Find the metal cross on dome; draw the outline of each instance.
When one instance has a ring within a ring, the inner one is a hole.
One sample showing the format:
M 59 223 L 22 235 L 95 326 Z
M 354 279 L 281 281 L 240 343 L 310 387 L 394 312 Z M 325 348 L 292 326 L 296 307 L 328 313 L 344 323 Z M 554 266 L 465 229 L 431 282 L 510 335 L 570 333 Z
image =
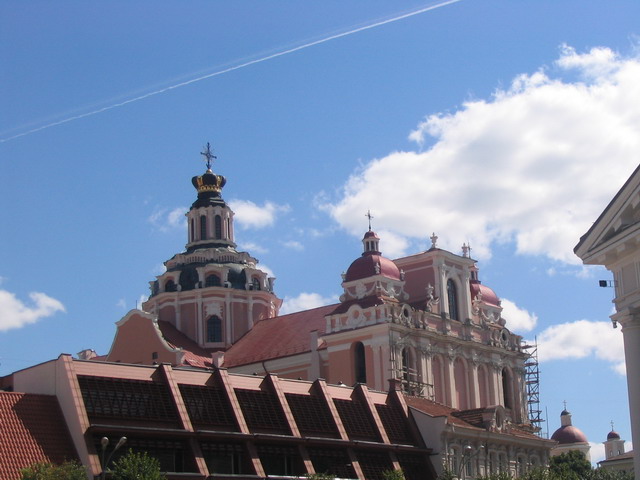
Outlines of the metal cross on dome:
M 369 209 L 365 215 L 368 219 L 369 232 L 370 231 L 372 230 L 371 225 L 371 219 L 374 218 L 371 214 L 370 211 Z
M 205 150 L 199 154 L 203 155 L 206 159 L 207 169 L 209 170 L 211 169 L 212 159 L 217 159 L 217 157 L 213 154 L 211 150 L 210 144 L 208 141 L 206 145 L 206 150 Z

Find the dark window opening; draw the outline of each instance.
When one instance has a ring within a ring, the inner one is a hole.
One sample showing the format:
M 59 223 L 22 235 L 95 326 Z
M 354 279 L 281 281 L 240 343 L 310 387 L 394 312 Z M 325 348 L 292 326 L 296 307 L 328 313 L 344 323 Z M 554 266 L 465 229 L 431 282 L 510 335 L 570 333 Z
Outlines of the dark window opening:
M 354 347 L 354 356 L 355 378 L 356 383 L 366 383 L 367 379 L 366 374 L 366 363 L 365 350 L 364 346 L 361 342 L 357 342 Z
M 335 476 L 339 478 L 356 478 L 356 475 L 346 451 L 338 449 L 309 448 L 308 450 L 311 461 L 316 472 L 320 473 L 324 473 Z
M 453 280 L 449 279 L 447 282 L 447 292 L 448 302 L 449 318 L 455 320 L 459 320 L 458 306 L 457 291 L 456 286 Z
M 211 287 L 220 286 L 221 284 L 220 277 L 214 274 L 211 274 L 206 277 L 205 284 L 206 287 Z
M 296 448 L 292 447 L 269 445 L 257 445 L 258 454 L 266 475 L 302 475 L 306 473 L 302 460 Z
M 259 279 L 254 277 L 252 280 L 252 289 L 255 290 L 261 290 L 260 282 Z
M 513 408 L 511 384 L 511 377 L 507 369 L 502 369 L 502 380 L 503 396 L 504 404 L 505 408 L 509 408 L 509 409 Z
M 165 284 L 165 292 L 175 292 L 177 291 L 177 287 L 174 281 L 170 279 Z
M 222 342 L 222 321 L 218 316 L 214 315 L 207 320 L 207 342 Z
M 207 239 L 207 227 L 206 216 L 202 215 L 200 217 L 200 239 L 202 240 Z
M 222 220 L 220 216 L 221 215 L 216 215 L 214 220 L 215 224 L 215 238 L 217 239 L 221 239 L 222 237 Z
M 248 456 L 241 444 L 226 443 L 222 444 L 208 443 L 202 443 L 201 446 L 204 458 L 210 473 L 215 474 L 246 474 L 251 473 L 248 463 Z

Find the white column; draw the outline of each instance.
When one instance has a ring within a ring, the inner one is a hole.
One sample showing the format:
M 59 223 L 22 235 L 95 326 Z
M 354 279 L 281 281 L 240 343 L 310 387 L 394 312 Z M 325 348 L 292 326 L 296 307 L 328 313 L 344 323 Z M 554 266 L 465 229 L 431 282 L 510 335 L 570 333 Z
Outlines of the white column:
M 624 346 L 626 366 L 630 417 L 631 421 L 632 439 L 634 447 L 634 470 L 637 476 L 640 471 L 640 448 L 635 446 L 640 446 L 640 381 L 637 380 L 640 378 L 640 310 L 634 308 L 633 311 L 620 312 L 611 317 L 621 324 L 624 341 Z

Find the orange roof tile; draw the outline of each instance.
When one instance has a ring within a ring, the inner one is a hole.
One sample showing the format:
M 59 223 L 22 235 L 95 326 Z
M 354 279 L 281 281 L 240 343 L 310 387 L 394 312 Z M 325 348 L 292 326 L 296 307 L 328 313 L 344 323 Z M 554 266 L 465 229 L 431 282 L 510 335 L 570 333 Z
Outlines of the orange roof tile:
M 183 360 L 183 364 L 195 367 L 208 368 L 212 368 L 212 358 L 210 353 L 184 334 L 175 328 L 170 322 L 164 321 L 158 321 L 158 325 L 163 337 L 172 348 L 182 348 L 185 353 Z
M 324 317 L 337 308 L 335 304 L 263 320 L 255 324 L 253 328 L 249 331 L 225 353 L 224 362 L 224 367 L 232 367 L 306 352 L 310 352 L 310 333 L 315 330 L 321 335 L 325 332 L 326 322 Z
M 67 460 L 78 460 L 77 455 L 55 396 L 7 392 L 0 392 L 0 479 L 13 480 L 19 478 L 19 470 L 37 462 L 43 462 L 60 464 Z

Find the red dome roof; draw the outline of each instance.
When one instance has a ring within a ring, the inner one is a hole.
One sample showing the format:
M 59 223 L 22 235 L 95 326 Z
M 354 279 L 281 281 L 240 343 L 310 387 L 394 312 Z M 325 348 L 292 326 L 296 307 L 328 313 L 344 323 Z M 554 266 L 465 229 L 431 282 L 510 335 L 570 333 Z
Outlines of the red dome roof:
M 377 275 L 381 275 L 396 280 L 400 280 L 400 272 L 397 266 L 390 260 L 381 255 L 369 252 L 365 252 L 362 256 L 357 259 L 351 264 L 347 270 L 345 278 L 347 282 L 361 279 Z M 380 265 L 379 272 L 376 272 L 376 265 Z
M 498 297 L 493 290 L 489 287 L 483 285 L 478 281 L 471 281 L 470 286 L 471 296 L 473 300 L 480 292 L 482 295 L 482 300 L 484 303 L 498 307 L 500 306 L 500 301 Z
M 612 430 L 607 436 L 607 440 L 618 440 L 620 439 L 620 435 L 616 432 Z
M 558 441 L 560 445 L 561 444 L 586 443 L 587 439 L 585 435 L 581 430 L 576 427 L 572 425 L 565 425 L 556 430 L 550 439 Z

